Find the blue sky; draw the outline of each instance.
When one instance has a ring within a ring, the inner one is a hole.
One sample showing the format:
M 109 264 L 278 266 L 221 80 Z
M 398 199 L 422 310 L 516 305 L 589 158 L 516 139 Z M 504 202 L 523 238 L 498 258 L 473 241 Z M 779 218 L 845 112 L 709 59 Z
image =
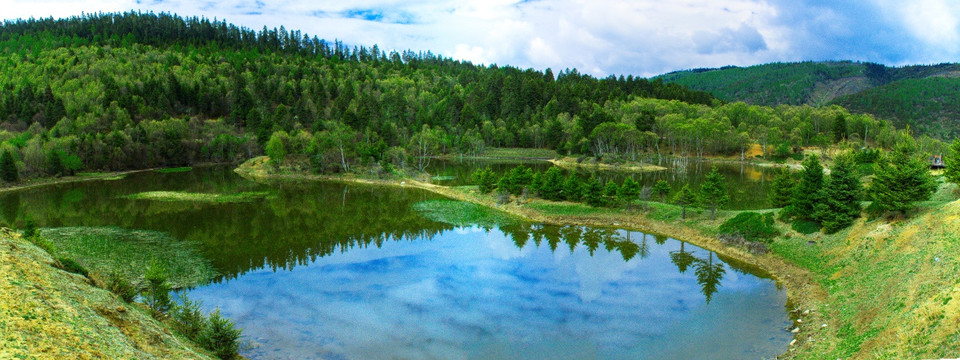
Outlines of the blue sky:
M 960 0 L 921 0 L 905 1 L 883 0 L 725 0 L 623 1 L 601 0 L 465 0 L 461 1 L 415 0 L 300 1 L 236 0 L 215 1 L 193 0 L 104 0 L 82 1 L 44 0 L 0 0 L 0 17 L 7 19 L 22 17 L 62 17 L 83 13 L 136 10 L 207 16 L 255 29 L 284 26 L 329 40 L 338 39 L 349 44 L 379 45 L 383 49 L 429 50 L 446 56 L 484 64 L 512 65 L 523 68 L 552 69 L 576 68 L 592 75 L 627 74 L 650 76 L 681 69 L 735 65 L 743 66 L 778 61 L 854 60 L 893 65 L 960 62 Z

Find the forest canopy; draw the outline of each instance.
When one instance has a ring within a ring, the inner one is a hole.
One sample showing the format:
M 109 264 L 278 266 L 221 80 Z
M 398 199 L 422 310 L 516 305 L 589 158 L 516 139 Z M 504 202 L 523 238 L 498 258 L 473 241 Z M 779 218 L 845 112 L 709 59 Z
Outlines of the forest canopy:
M 758 143 L 765 149 L 823 146 L 840 141 L 887 148 L 903 137 L 887 122 L 865 115 L 855 115 L 838 106 L 825 107 L 793 106 L 764 107 L 735 103 L 725 104 L 707 93 L 656 80 L 620 75 L 598 79 L 571 69 L 542 71 L 495 65 L 481 66 L 425 52 L 386 52 L 373 45 L 352 47 L 280 28 L 256 31 L 205 18 L 181 18 L 173 14 L 133 13 L 99 14 L 60 19 L 11 20 L 0 26 L 0 151 L 10 151 L 25 177 L 66 174 L 85 169 L 114 170 L 240 160 L 262 153 L 271 137 L 276 136 L 286 154 L 308 156 L 346 171 L 351 163 L 447 153 L 478 154 L 485 146 L 541 148 L 600 157 L 634 157 L 643 152 L 691 156 L 744 153 L 749 144 Z

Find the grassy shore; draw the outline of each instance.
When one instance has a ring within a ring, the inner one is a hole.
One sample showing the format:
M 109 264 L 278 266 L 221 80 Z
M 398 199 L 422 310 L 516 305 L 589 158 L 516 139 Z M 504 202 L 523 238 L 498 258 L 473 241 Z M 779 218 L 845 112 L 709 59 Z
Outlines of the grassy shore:
M 89 181 L 107 181 L 123 179 L 127 175 L 132 173 L 141 172 L 147 170 L 133 170 L 135 171 L 113 172 L 80 172 L 73 176 L 69 176 L 52 178 L 46 178 L 32 179 L 11 184 L 6 184 L 0 185 L 0 192 L 16 191 L 43 186 L 62 183 Z
M 756 255 L 738 247 L 727 246 L 716 239 L 719 225 L 742 211 L 718 211 L 716 220 L 709 220 L 703 211 L 688 209 L 688 219 L 681 219 L 679 206 L 661 203 L 648 203 L 647 209 L 630 210 L 592 207 L 581 203 L 557 202 L 536 199 L 499 205 L 493 196 L 478 194 L 472 186 L 447 187 L 410 180 L 383 180 L 358 178 L 350 175 L 338 176 L 305 175 L 293 173 L 275 174 L 265 167 L 266 160 L 260 157 L 242 165 L 237 172 L 256 178 L 320 179 L 422 188 L 461 201 L 496 209 L 526 220 L 560 225 L 573 224 L 631 229 L 664 234 L 716 252 L 727 258 L 753 265 L 767 272 L 787 289 L 789 308 L 795 319 L 795 340 L 783 354 L 784 358 L 809 359 L 940 358 L 957 356 L 960 352 L 960 276 L 960 233 L 960 206 L 954 186 L 942 186 L 932 201 L 924 203 L 906 220 L 862 219 L 839 233 L 827 235 L 818 232 L 808 235 L 799 234 L 784 224 L 777 225 L 784 234 L 773 241 L 770 254 Z
M 47 253 L 8 229 L 0 229 L 0 333 L 0 359 L 75 359 L 79 358 L 132 359 L 212 359 L 208 353 L 178 335 L 169 325 L 152 318 L 147 310 L 139 305 L 125 303 L 112 293 L 91 285 L 87 278 L 54 268 L 55 260 Z

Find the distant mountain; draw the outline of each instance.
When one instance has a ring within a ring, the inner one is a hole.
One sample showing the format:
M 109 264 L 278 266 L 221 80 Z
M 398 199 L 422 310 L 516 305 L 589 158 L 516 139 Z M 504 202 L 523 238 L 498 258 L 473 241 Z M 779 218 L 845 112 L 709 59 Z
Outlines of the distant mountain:
M 888 67 L 877 63 L 834 62 L 773 63 L 748 67 L 727 67 L 716 69 L 697 69 L 674 72 L 658 76 L 666 82 L 683 85 L 692 89 L 706 91 L 725 101 L 742 101 L 752 104 L 774 106 L 782 104 L 820 106 L 837 104 L 856 112 L 867 113 L 892 120 L 899 127 L 909 126 L 919 133 L 945 139 L 957 137 L 960 132 L 960 64 L 921 65 L 898 67 Z

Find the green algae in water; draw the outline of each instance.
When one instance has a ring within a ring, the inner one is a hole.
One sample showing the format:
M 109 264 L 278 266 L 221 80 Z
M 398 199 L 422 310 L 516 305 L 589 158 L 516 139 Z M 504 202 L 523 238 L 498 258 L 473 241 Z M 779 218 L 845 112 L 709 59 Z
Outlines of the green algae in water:
M 463 226 L 478 225 L 484 227 L 494 227 L 515 224 L 523 221 L 514 216 L 506 213 L 468 202 L 452 200 L 427 200 L 413 204 L 413 208 L 428 218 L 432 220 L 458 226 Z
M 43 237 L 52 242 L 56 247 L 57 256 L 72 258 L 94 273 L 105 277 L 114 271 L 133 283 L 139 282 L 145 270 L 152 259 L 158 259 L 167 269 L 168 280 L 174 288 L 180 288 L 204 284 L 210 281 L 217 275 L 209 261 L 200 254 L 199 243 L 179 240 L 161 232 L 142 230 L 132 230 L 115 227 L 60 227 L 40 230 Z
M 148 192 L 143 192 L 124 196 L 124 198 L 140 200 L 173 201 L 182 201 L 203 202 L 218 203 L 241 202 L 248 202 L 263 198 L 269 195 L 269 192 L 244 192 L 232 194 L 200 193 L 169 191 L 152 191 Z

